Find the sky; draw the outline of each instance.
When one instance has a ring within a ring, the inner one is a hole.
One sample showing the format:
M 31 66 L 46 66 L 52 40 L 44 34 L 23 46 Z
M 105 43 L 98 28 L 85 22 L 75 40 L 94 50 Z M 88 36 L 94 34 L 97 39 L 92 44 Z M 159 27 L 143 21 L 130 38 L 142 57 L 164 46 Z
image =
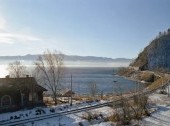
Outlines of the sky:
M 142 49 L 149 44 L 149 42 L 155 38 L 160 31 L 164 31 L 170 28 L 170 0 L 0 0 L 0 56 L 11 55 L 41 54 L 47 49 L 60 51 L 65 54 L 70 55 L 93 56 L 98 56 L 116 58 L 135 58 Z

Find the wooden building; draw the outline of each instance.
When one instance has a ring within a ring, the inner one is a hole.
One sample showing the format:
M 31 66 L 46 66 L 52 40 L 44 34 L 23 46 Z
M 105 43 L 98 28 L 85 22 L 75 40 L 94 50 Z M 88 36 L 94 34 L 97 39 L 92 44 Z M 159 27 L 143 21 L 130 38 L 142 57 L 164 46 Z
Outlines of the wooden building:
M 36 106 L 39 106 L 44 104 L 43 101 L 43 92 L 48 90 L 37 84 L 35 78 L 27 76 L 26 77 L 16 78 L 11 78 L 8 76 L 5 77 L 7 78 L 0 78 L 0 113 L 2 112 L 20 110 L 18 109 L 24 108 L 28 108 Z

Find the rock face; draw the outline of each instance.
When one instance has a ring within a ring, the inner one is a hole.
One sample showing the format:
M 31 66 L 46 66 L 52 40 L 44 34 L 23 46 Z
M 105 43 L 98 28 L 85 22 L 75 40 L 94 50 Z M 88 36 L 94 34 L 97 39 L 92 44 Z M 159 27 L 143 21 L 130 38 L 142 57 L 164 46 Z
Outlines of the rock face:
M 139 67 L 139 69 L 144 70 L 155 70 L 162 69 L 170 71 L 170 29 L 166 32 L 162 33 L 161 32 L 157 38 L 156 38 L 142 51 L 131 65 L 131 66 L 135 67 Z

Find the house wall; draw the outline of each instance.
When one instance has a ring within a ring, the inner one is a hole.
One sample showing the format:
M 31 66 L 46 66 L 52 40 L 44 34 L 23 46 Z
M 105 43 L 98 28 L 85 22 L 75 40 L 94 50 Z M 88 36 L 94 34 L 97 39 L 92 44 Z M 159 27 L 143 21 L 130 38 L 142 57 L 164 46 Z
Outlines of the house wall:
M 33 97 L 33 101 L 35 101 L 35 102 L 40 102 L 40 101 L 43 102 L 43 92 L 34 92 L 33 94 L 32 93 L 29 93 L 29 101 L 32 101 L 32 97 Z M 32 96 L 33 95 L 33 96 Z
M 0 112 L 12 111 L 16 110 L 20 108 L 27 108 L 36 106 L 41 105 L 42 105 L 43 101 L 43 91 L 46 91 L 43 87 L 39 86 L 36 81 L 33 77 L 28 77 L 28 76 L 24 78 L 10 78 L 8 75 L 8 78 L 0 78 Z M 5 98 L 6 100 L 6 101 L 4 100 Z
M 37 93 L 38 97 L 38 101 L 41 102 L 43 102 L 43 92 L 42 91 Z
M 20 104 L 20 96 L 19 91 L 12 89 L 2 88 L 4 89 L 0 89 L 0 113 L 3 112 L 9 111 L 13 111 L 19 109 L 21 107 Z M 5 100 L 7 102 L 5 103 L 10 103 L 8 104 L 4 104 Z

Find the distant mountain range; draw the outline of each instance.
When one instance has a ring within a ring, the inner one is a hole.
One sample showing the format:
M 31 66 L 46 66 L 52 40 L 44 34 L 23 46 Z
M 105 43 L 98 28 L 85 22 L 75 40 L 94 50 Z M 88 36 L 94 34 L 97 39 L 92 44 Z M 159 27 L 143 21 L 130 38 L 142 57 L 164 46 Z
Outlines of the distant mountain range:
M 104 57 L 88 56 L 84 56 L 68 55 L 64 55 L 65 62 L 66 61 L 76 61 L 91 62 L 121 62 L 125 63 L 123 62 L 129 62 L 129 64 L 132 60 L 133 59 L 123 58 L 114 58 L 116 59 Z M 29 60 L 33 61 L 37 59 L 39 55 L 33 55 L 27 54 L 29 55 L 19 56 L 0 56 L 0 60 Z

